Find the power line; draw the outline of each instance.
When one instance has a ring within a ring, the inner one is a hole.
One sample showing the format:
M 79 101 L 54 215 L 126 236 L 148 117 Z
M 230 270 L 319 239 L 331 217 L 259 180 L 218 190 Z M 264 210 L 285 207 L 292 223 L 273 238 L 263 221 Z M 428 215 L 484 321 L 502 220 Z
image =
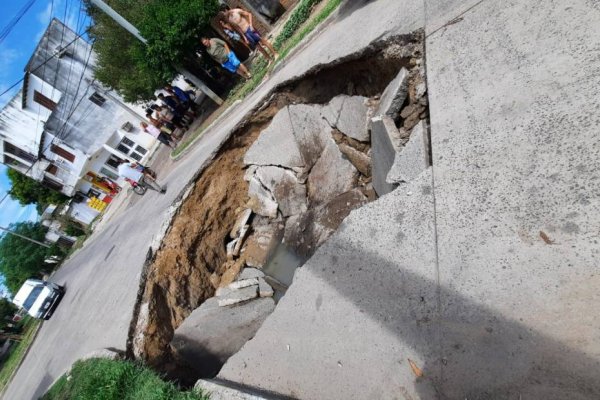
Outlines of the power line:
M 50 56 L 38 66 L 30 70 L 29 73 L 31 73 L 35 72 L 40 68 L 42 67 L 52 59 L 55 57 L 60 55 L 61 51 L 59 50 L 54 53 L 54 54 Z M 14 88 L 18 85 L 23 82 L 24 78 L 21 78 L 16 82 L 0 94 L 0 97 L 8 93 Z M 90 29 L 86 29 L 85 31 L 80 34 L 79 33 L 75 39 L 74 39 L 69 43 L 68 43 L 66 47 L 83 37 L 83 35 L 87 33 Z
M 21 19 L 27 12 L 35 2 L 37 0 L 29 0 L 13 18 L 1 32 L 0 30 L 0 43 L 8 36 L 14 27 Z

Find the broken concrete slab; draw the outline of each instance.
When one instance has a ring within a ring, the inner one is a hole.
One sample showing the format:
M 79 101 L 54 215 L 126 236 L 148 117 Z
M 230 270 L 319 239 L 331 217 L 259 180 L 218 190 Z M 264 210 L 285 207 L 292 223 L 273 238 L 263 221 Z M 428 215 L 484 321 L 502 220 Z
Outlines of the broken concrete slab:
M 330 100 L 330 101 L 322 110 L 322 116 L 328 123 L 332 128 L 337 126 L 339 116 L 343 107 L 344 102 L 347 96 L 348 95 L 338 95 Z
M 257 283 L 254 285 L 241 288 L 230 292 L 223 296 L 218 298 L 218 303 L 219 307 L 223 307 L 230 306 L 248 301 L 258 297 L 258 284 L 258 280 L 256 280 Z
M 274 293 L 274 291 L 272 287 L 266 282 L 264 278 L 259 278 L 258 281 L 258 287 L 259 295 L 261 298 L 268 297 L 273 297 Z
M 205 379 L 200 379 L 195 383 L 194 388 L 204 393 L 209 394 L 211 400 L 267 400 L 269 399 L 253 392 L 238 390 L 230 386 L 226 386 L 218 382 Z
M 371 162 L 373 182 L 373 186 L 378 195 L 382 196 L 394 190 L 397 186 L 386 181 L 387 175 L 394 162 L 397 153 L 392 141 L 391 137 L 400 136 L 392 118 L 388 116 L 378 116 L 371 119 L 372 141 L 372 148 Z
M 252 214 L 252 210 L 250 209 L 246 209 L 240 213 L 230 233 L 230 238 L 234 239 L 239 237 L 241 228 L 248 224 L 250 218 Z
M 431 172 L 389 194 L 352 212 L 339 229 L 295 274 L 293 283 L 274 311 L 251 341 L 225 364 L 218 376 L 223 379 L 232 379 L 243 384 L 301 399 L 384 399 L 409 398 L 436 399 L 431 379 L 436 379 L 436 367 L 441 363 L 436 340 L 437 303 L 435 235 Z M 427 379 L 416 379 L 408 359 L 425 371 Z M 268 369 L 254 367 L 259 365 L 270 365 Z M 340 341 L 340 330 L 345 333 Z
M 304 162 L 298 144 L 294 135 L 287 107 L 285 107 L 276 114 L 271 123 L 265 130 L 263 130 L 253 145 L 249 148 L 244 157 L 244 164 L 249 165 L 278 165 L 289 168 L 298 167 L 304 167 Z
M 250 225 L 244 225 L 241 229 L 239 233 L 239 236 L 233 250 L 233 254 L 235 257 L 239 256 L 240 251 L 244 243 L 246 236 L 248 233 L 250 229 Z
M 254 231 L 246 242 L 246 246 L 244 249 L 244 257 L 248 266 L 253 267 L 258 267 L 262 268 L 275 250 L 283 234 L 283 230 L 276 224 L 255 226 Z
M 352 189 L 351 191 L 341 194 L 324 205 L 311 209 L 306 212 L 299 215 L 288 218 L 285 229 L 284 237 L 284 241 L 287 247 L 299 256 L 306 258 L 311 256 L 321 244 L 325 242 L 336 230 L 351 211 L 362 206 L 368 202 L 366 198 L 359 189 Z
M 363 142 L 368 142 L 370 138 L 368 127 L 369 124 L 370 112 L 367 102 L 368 102 L 368 98 L 360 96 L 345 96 L 343 103 L 342 108 L 338 117 L 336 127 L 339 130 L 346 135 L 356 140 Z
M 288 110 L 294 136 L 298 145 L 304 161 L 305 168 L 310 169 L 315 163 L 325 148 L 331 136 L 331 127 L 323 117 L 322 113 L 325 106 L 314 104 L 298 104 L 288 106 Z
M 232 290 L 236 290 L 255 285 L 259 284 L 258 283 L 258 278 L 256 277 L 254 278 L 238 279 L 228 285 L 228 288 Z
M 354 187 L 358 174 L 356 168 L 343 155 L 333 139 L 329 139 L 328 144 L 321 156 L 311 171 L 308 178 L 308 192 L 310 201 L 312 205 L 323 204 L 337 196 L 350 190 Z
M 293 172 L 282 168 L 271 166 L 265 166 L 257 169 L 255 177 L 262 183 L 262 186 L 268 190 L 276 201 L 281 212 L 284 217 L 300 213 L 306 210 L 307 204 L 306 186 L 300 183 Z
M 413 128 L 409 140 L 402 151 L 396 154 L 394 162 L 386 178 L 386 183 L 395 184 L 403 182 L 409 182 L 417 177 L 430 166 L 429 153 L 430 155 L 429 140 L 426 123 L 425 121 L 421 121 L 418 125 Z
M 219 300 L 211 297 L 191 313 L 175 331 L 171 344 L 177 355 L 202 376 L 215 376 L 221 366 L 229 357 L 237 352 L 246 342 L 252 338 L 267 316 L 273 311 L 275 306 L 273 300 L 268 298 L 259 299 L 232 307 L 219 307 Z
M 392 118 L 396 118 L 407 96 L 408 90 L 408 82 L 409 72 L 406 68 L 402 68 L 396 77 L 388 84 L 381 97 L 379 106 L 374 115 L 377 116 L 388 116 Z
M 240 258 L 236 260 L 228 260 L 221 266 L 221 270 L 226 271 L 221 275 L 219 283 L 219 287 L 225 287 L 232 283 L 239 274 L 245 265 L 245 262 L 243 258 Z
M 361 174 L 365 176 L 371 176 L 371 161 L 370 157 L 363 153 L 344 143 L 340 143 L 338 146 L 340 150 L 348 159 Z
M 257 278 L 261 278 L 265 276 L 263 272 L 258 269 L 254 268 L 244 268 L 244 269 L 240 274 L 237 279 L 238 280 L 243 280 Z M 259 279 L 259 283 L 260 285 L 260 281 Z
M 258 179 L 255 176 L 250 179 L 248 194 L 250 198 L 249 205 L 252 210 L 257 214 L 268 217 L 273 218 L 277 216 L 278 204 L 273 198 L 271 193 L 266 189 L 264 187 Z
M 239 241 L 239 239 L 235 239 L 227 243 L 226 247 L 226 251 L 227 259 L 229 260 L 233 259 L 234 255 L 234 251 Z

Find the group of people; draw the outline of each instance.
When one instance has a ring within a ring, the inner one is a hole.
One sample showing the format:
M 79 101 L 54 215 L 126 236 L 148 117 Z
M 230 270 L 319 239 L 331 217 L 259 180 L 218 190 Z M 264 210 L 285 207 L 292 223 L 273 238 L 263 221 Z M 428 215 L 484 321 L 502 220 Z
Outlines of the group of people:
M 261 36 L 254 26 L 252 13 L 239 8 L 231 9 L 225 5 L 221 5 L 221 10 L 217 15 L 218 22 L 226 35 L 232 40 L 243 44 L 253 51 L 256 49 L 262 53 L 270 64 L 279 56 L 272 44 L 267 40 Z M 252 76 L 247 67 L 241 63 L 234 51 L 222 39 L 214 38 L 202 37 L 201 42 L 206 48 L 208 54 L 226 70 L 232 73 L 236 73 L 246 79 L 250 79 Z
M 160 102 L 151 105 L 146 111 L 146 117 L 150 123 L 142 122 L 140 124 L 142 130 L 154 137 L 162 143 L 169 147 L 175 148 L 177 141 L 181 139 L 181 135 L 175 135 L 175 130 L 178 129 L 184 133 L 189 127 L 196 115 L 193 109 L 192 91 L 185 91 L 177 86 L 167 85 L 164 89 L 166 93 L 160 93 L 157 97 Z
M 185 91 L 176 86 L 167 85 L 162 93 L 157 96 L 159 103 L 152 104 L 146 111 L 146 117 L 150 123 L 141 121 L 140 125 L 143 131 L 151 135 L 170 148 L 175 148 L 181 137 L 175 135 L 175 130 L 178 129 L 183 132 L 188 129 L 195 116 L 193 105 L 192 92 Z M 223 31 L 231 40 L 241 43 L 252 51 L 256 49 L 271 63 L 277 58 L 278 54 L 272 44 L 261 36 L 254 26 L 253 15 L 249 12 L 239 8 L 231 9 L 224 4 L 217 16 L 217 20 Z M 226 42 L 218 38 L 201 37 L 201 42 L 206 48 L 208 54 L 226 70 L 248 79 L 252 77 L 248 69 L 239 59 Z M 149 171 L 139 164 L 123 160 L 119 166 L 119 174 L 133 184 L 141 182 L 143 177 L 149 183 L 156 184 L 155 178 Z M 164 193 L 164 189 L 159 186 L 160 191 Z

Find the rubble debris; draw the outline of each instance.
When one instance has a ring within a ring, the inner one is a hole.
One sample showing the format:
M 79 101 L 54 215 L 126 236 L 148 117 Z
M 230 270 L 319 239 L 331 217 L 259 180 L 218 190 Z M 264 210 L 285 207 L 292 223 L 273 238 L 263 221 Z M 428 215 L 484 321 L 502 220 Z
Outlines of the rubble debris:
M 240 274 L 238 278 L 239 281 L 243 280 L 257 278 L 262 278 L 266 275 L 263 272 L 258 269 L 254 268 L 244 268 L 244 269 Z M 259 279 L 259 283 L 260 285 L 260 281 Z
M 288 106 L 288 110 L 294 137 L 302 155 L 306 171 L 311 169 L 317 161 L 330 139 L 332 128 L 323 117 L 324 106 L 313 104 L 298 104 Z
M 346 192 L 350 190 L 355 186 L 358 175 L 356 168 L 345 158 L 334 141 L 331 138 L 330 141 L 311 171 L 308 178 L 308 193 L 311 204 L 317 205 L 325 203 L 338 195 Z
M 354 96 L 340 95 L 332 99 L 328 105 L 322 111 L 324 119 L 333 127 L 337 129 L 347 136 L 361 142 L 369 142 L 368 122 L 371 111 L 369 110 L 368 98 L 361 96 Z
M 374 115 L 376 116 L 387 116 L 395 118 L 399 112 L 405 100 L 408 93 L 408 84 L 409 72 L 406 68 L 402 68 L 394 80 L 390 82 L 382 94 L 379 106 Z
M 340 150 L 348 159 L 352 164 L 360 173 L 366 177 L 371 176 L 371 161 L 370 157 L 363 153 L 346 144 L 342 143 L 337 145 Z
M 430 166 L 429 153 L 429 143 L 425 121 L 421 121 L 412 131 L 409 140 L 401 152 L 396 153 L 395 160 L 386 177 L 386 182 L 392 184 L 404 182 L 408 182 L 414 179 L 418 176 Z
M 271 193 L 266 189 L 264 187 L 258 179 L 255 176 L 250 179 L 248 193 L 250 200 L 248 204 L 252 210 L 257 214 L 273 218 L 277 216 L 278 204 L 273 198 Z
M 253 232 L 246 242 L 246 246 L 244 249 L 244 257 L 248 266 L 260 268 L 264 266 L 271 255 L 274 251 L 282 236 L 282 229 L 277 226 L 277 224 L 271 224 L 269 225 L 255 226 Z
M 228 307 L 219 307 L 219 298 L 210 298 L 192 312 L 175 331 L 170 344 L 180 359 L 184 360 L 187 365 L 196 371 L 199 376 L 215 376 L 223 364 L 249 340 L 253 337 L 264 321 L 274 310 L 275 304 L 272 298 L 262 298 Z
M 270 192 L 284 217 L 300 213 L 307 209 L 307 203 L 306 186 L 300 183 L 293 172 L 278 167 L 270 166 L 261 167 L 256 170 L 255 177 L 263 184 L 261 185 Z
M 299 167 L 304 167 L 304 162 L 294 135 L 287 106 L 276 114 L 271 123 L 265 130 L 263 130 L 255 142 L 248 150 L 244 156 L 244 163 L 247 165 L 277 165 L 288 168 Z
M 252 278 L 248 279 L 244 279 L 240 280 L 238 279 L 228 285 L 227 288 L 233 290 L 240 289 L 258 284 L 258 278 Z
M 261 298 L 268 297 L 273 297 L 274 293 L 273 289 L 263 278 L 259 278 L 258 281 L 258 287 L 259 295 Z
M 373 179 L 373 186 L 376 192 L 380 196 L 384 195 L 395 189 L 397 185 L 388 183 L 386 179 L 388 173 L 395 160 L 396 152 L 394 145 L 393 147 L 391 137 L 397 137 L 399 133 L 392 118 L 388 116 L 375 116 L 371 121 L 372 154 L 371 161 L 371 167 Z
M 234 239 L 239 237 L 240 235 L 240 230 L 246 225 L 247 225 L 252 215 L 252 210 L 250 209 L 246 209 L 240 213 L 230 233 L 230 238 Z
M 232 291 L 225 296 L 218 298 L 218 303 L 219 307 L 231 306 L 240 303 L 256 298 L 258 295 L 258 280 L 256 280 L 256 284 L 251 286 L 246 287 L 236 290 Z
M 346 96 L 339 116 L 335 127 L 348 136 L 356 140 L 363 142 L 367 142 L 370 140 L 368 128 L 368 124 L 370 111 L 367 103 L 368 99 L 361 96 Z

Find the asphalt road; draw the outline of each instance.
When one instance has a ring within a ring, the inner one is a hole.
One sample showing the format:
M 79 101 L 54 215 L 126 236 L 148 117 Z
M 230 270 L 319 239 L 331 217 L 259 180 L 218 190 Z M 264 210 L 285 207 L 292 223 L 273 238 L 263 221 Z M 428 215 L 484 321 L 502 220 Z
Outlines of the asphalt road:
M 173 166 L 164 156 L 158 156 L 159 172 L 164 168 L 165 173 L 159 175 L 159 181 L 169 187 L 165 195 L 150 191 L 143 197 L 126 200 L 111 216 L 110 220 L 104 221 L 82 249 L 66 262 L 54 276 L 53 280 L 68 287 L 66 294 L 52 318 L 44 323 L 26 358 L 3 396 L 6 400 L 36 399 L 77 360 L 96 350 L 109 347 L 124 350 L 142 268 L 149 247 L 167 216 L 167 210 L 197 172 L 248 113 L 259 105 L 275 86 L 303 75 L 316 66 L 327 64 L 362 50 L 374 41 L 402 31 L 417 29 L 420 24 L 406 22 L 396 18 L 406 5 L 399 4 L 394 0 L 377 0 L 378 12 L 369 13 L 367 20 L 354 11 L 364 4 L 351 7 L 342 4 L 339 16 L 317 34 L 307 40 L 296 53 L 286 60 L 271 77 L 204 135 L 186 155 Z M 352 28 L 356 35 L 341 35 Z

